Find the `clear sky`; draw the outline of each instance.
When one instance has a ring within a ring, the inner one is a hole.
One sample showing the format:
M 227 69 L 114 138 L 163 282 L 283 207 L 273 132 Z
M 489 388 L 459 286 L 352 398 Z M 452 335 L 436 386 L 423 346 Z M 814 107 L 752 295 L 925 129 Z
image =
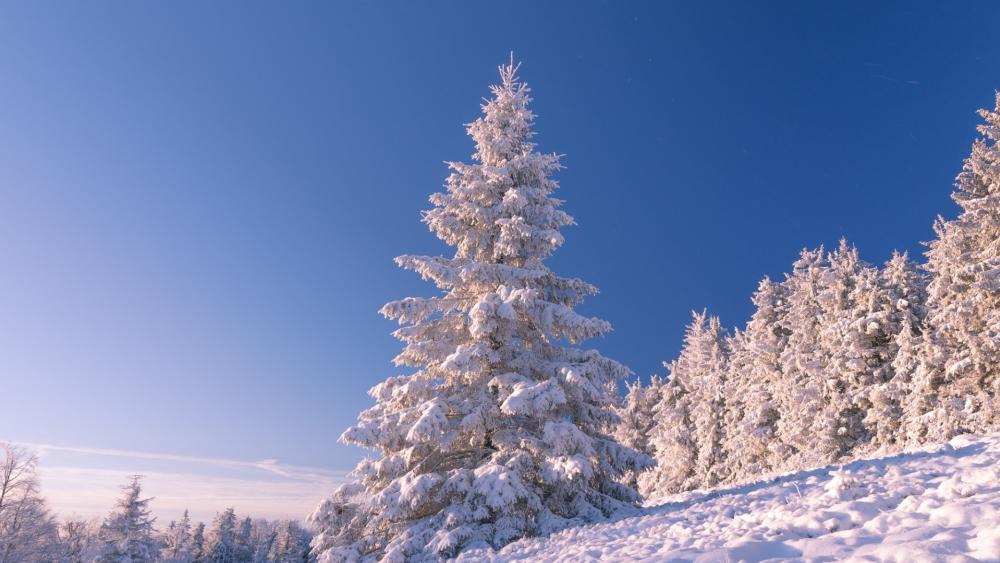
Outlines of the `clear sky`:
M 781 276 L 804 246 L 829 244 L 846 235 L 872 263 L 884 261 L 896 247 L 919 253 L 937 213 L 954 214 L 949 189 L 973 138 L 977 107 L 990 106 L 1000 82 L 1000 44 L 994 35 L 1000 9 L 992 3 L 613 2 L 277 2 L 183 2 L 3 3 L 0 15 L 0 439 L 46 445 L 42 474 L 66 511 L 109 503 L 103 496 L 83 507 L 83 492 L 114 471 L 173 475 L 148 484 L 149 493 L 183 503 L 185 488 L 224 490 L 210 478 L 241 482 L 230 497 L 191 493 L 195 510 L 216 510 L 227 504 L 266 515 L 292 510 L 251 496 L 273 474 L 292 481 L 287 498 L 319 498 L 363 453 L 335 440 L 370 401 L 366 389 L 395 372 L 393 325 L 375 313 L 387 300 L 434 290 L 391 262 L 397 254 L 448 252 L 418 219 L 447 174 L 443 161 L 468 159 L 473 148 L 461 125 L 475 119 L 498 65 L 514 50 L 534 91 L 540 149 L 565 154 L 561 196 L 578 223 L 550 264 L 561 274 L 583 277 L 603 290 L 582 309 L 612 321 L 616 332 L 592 344 L 646 377 L 675 355 L 691 309 L 707 307 L 733 327 L 751 314 L 750 294 L 764 275 Z

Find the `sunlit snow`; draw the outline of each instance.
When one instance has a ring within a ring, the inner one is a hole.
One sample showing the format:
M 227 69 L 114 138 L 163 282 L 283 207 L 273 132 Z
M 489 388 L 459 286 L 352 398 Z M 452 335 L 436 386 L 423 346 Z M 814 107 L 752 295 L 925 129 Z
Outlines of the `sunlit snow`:
M 518 541 L 497 552 L 470 551 L 462 554 L 457 561 L 742 561 L 790 560 L 921 561 L 1000 561 L 1000 433 L 983 436 L 961 436 L 941 445 L 897 455 L 793 473 L 766 481 L 711 491 L 696 491 L 653 501 L 644 516 L 568 529 L 548 537 Z

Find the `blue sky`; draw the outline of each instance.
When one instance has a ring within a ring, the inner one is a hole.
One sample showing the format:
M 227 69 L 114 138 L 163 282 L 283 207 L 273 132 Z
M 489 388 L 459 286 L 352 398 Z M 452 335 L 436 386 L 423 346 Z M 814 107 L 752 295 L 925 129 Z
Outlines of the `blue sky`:
M 552 2 L 468 3 L 62 3 L 32 2 L 0 5 L 0 379 L 0 438 L 45 445 L 50 467 L 99 469 L 152 471 L 149 455 L 178 475 L 217 475 L 262 459 L 339 475 L 363 454 L 335 440 L 369 402 L 366 389 L 397 370 L 389 363 L 400 347 L 389 335 L 394 325 L 375 314 L 384 301 L 434 290 L 391 262 L 398 253 L 448 253 L 418 219 L 447 173 L 443 161 L 468 159 L 473 148 L 461 125 L 473 120 L 499 65 L 513 48 L 535 93 L 540 149 L 565 154 L 561 195 L 580 225 L 566 230 L 567 244 L 550 262 L 559 273 L 587 278 L 603 290 L 583 310 L 609 319 L 617 330 L 593 344 L 645 377 L 676 354 L 690 309 L 707 307 L 732 327 L 751 314 L 750 294 L 764 275 L 781 276 L 802 247 L 851 239 L 869 261 L 882 262 L 897 248 L 919 253 L 937 213 L 954 214 L 948 191 L 974 136 L 975 108 L 991 105 L 1000 81 L 1000 49 L 991 28 L 1000 11 L 987 3 L 644 3 Z M 50 471 L 51 489 L 74 490 Z

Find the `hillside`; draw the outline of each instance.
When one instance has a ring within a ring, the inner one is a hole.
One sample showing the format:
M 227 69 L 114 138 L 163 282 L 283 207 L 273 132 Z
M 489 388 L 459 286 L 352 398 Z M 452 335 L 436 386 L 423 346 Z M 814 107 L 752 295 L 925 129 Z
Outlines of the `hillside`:
M 564 530 L 547 538 L 517 541 L 498 552 L 468 551 L 458 561 L 755 561 L 774 560 L 943 561 L 1000 561 L 1000 433 L 983 436 L 960 436 L 945 444 L 906 453 L 799 472 L 743 486 L 675 495 L 650 504 L 643 516 Z

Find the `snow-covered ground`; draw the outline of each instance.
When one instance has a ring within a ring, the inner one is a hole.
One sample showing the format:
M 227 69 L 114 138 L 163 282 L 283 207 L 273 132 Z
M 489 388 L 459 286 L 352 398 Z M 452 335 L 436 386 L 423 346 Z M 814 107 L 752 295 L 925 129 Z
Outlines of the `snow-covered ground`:
M 844 561 L 1000 561 L 1000 433 L 984 436 L 961 436 L 945 444 L 907 453 L 795 473 L 762 482 L 711 491 L 695 492 L 663 499 L 648 508 L 646 515 L 613 522 L 568 529 L 548 537 L 519 541 L 498 552 L 465 552 L 459 561 L 685 561 L 724 562 L 777 560 Z

